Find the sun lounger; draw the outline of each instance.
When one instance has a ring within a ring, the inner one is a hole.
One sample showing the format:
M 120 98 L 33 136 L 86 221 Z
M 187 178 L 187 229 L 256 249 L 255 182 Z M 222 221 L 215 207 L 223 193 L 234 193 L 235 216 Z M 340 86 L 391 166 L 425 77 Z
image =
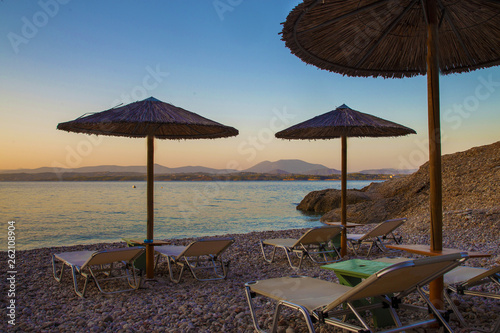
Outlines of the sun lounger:
M 146 253 L 142 253 L 135 261 L 134 264 L 135 268 L 139 269 L 140 271 L 141 277 L 146 271 Z M 133 247 L 142 246 L 135 243 L 130 239 L 126 238 L 122 238 L 122 240 L 126 242 L 128 247 Z
M 458 253 L 449 255 L 430 257 L 398 263 L 383 269 L 364 280 L 356 286 L 351 287 L 310 277 L 298 276 L 276 278 L 246 283 L 244 287 L 254 326 L 257 331 L 263 332 L 259 326 L 259 319 L 256 315 L 256 303 L 252 300 L 257 296 L 271 298 L 277 302 L 273 318 L 272 331 L 276 332 L 281 309 L 286 307 L 302 312 L 310 333 L 315 331 L 313 321 L 322 324 L 327 324 L 353 332 L 373 332 L 364 318 L 365 310 L 381 307 L 387 308 L 391 313 L 397 328 L 392 328 L 383 332 L 398 332 L 431 324 L 438 323 L 451 333 L 452 330 L 441 314 L 430 301 L 422 288 L 433 280 L 461 264 L 468 258 L 466 253 Z M 396 310 L 403 308 L 415 311 L 420 310 L 414 305 L 403 303 L 404 297 L 416 290 L 427 306 L 424 310 L 427 315 L 427 307 L 434 314 L 433 318 L 426 317 L 417 322 L 402 324 Z M 380 303 L 373 302 L 369 305 L 355 306 L 357 300 L 376 298 Z M 344 316 L 350 314 L 356 316 L 356 322 L 341 320 Z
M 460 266 L 444 275 L 444 283 L 449 292 L 453 292 L 459 295 L 466 295 L 490 298 L 500 300 L 500 289 L 498 288 L 499 293 L 481 291 L 476 289 L 472 289 L 473 287 L 488 284 L 492 284 L 500 287 L 500 265 L 489 269 L 479 268 L 464 266 Z M 467 327 L 464 319 L 460 312 L 452 300 L 449 294 L 445 292 L 445 298 L 462 325 L 462 326 Z M 500 332 L 500 317 L 495 326 L 491 332 Z
M 394 231 L 404 223 L 408 219 L 404 218 L 399 218 L 397 219 L 387 220 L 383 222 L 376 225 L 373 229 L 368 232 L 364 234 L 347 234 L 347 240 L 356 255 L 362 244 L 370 244 L 367 256 L 369 256 L 374 245 L 378 247 L 381 251 L 385 252 L 384 240 L 391 239 L 397 244 L 401 243 L 402 238 L 395 235 Z
M 146 250 L 140 246 L 133 248 L 123 248 L 98 251 L 78 251 L 53 254 L 52 258 L 53 274 L 56 281 L 60 282 L 62 278 L 65 266 L 69 266 L 72 271 L 73 281 L 75 293 L 80 297 L 84 297 L 86 292 L 88 282 L 92 278 L 101 292 L 105 294 L 109 294 L 137 289 L 140 284 L 140 279 L 136 275 L 136 270 L 134 267 L 134 261 Z M 127 280 L 127 285 L 125 288 L 109 283 L 116 280 Z M 79 290 L 78 283 L 79 275 L 85 279 L 82 291 Z M 57 262 L 63 263 L 59 274 L 57 271 Z M 105 289 L 111 289 L 105 292 L 104 284 L 112 284 Z
M 158 246 L 154 248 L 157 255 L 157 264 L 160 257 L 164 256 L 167 260 L 170 278 L 173 282 L 178 283 L 180 280 L 186 267 L 190 270 L 194 278 L 200 281 L 206 281 L 226 279 L 229 267 L 229 262 L 222 259 L 221 255 L 230 245 L 234 243 L 234 239 L 230 238 L 220 238 L 218 239 L 204 239 L 193 242 L 186 246 L 178 246 L 174 245 Z M 209 277 L 202 278 L 196 272 L 201 270 L 211 273 Z M 180 266 L 180 272 L 177 278 L 174 275 L 174 266 Z
M 305 256 L 314 262 L 323 264 L 335 262 L 341 259 L 341 256 L 338 250 L 333 244 L 329 246 L 329 242 L 334 238 L 340 234 L 342 230 L 342 226 L 327 226 L 325 227 L 319 227 L 310 229 L 298 239 L 287 238 L 277 239 L 268 239 L 260 241 L 261 250 L 265 261 L 272 263 L 274 260 L 277 248 L 281 248 L 284 250 L 289 263 L 292 268 L 300 268 L 300 267 Z M 294 265 L 290 254 L 295 253 L 299 259 L 298 265 Z M 265 248 L 267 246 L 272 246 L 272 252 L 269 259 L 266 255 Z M 315 257 L 321 258 L 317 260 Z

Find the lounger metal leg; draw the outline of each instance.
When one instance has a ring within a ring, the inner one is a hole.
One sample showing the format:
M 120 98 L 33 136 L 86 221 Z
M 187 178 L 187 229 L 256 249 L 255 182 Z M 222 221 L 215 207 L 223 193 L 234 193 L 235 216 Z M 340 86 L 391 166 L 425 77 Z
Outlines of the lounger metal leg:
M 447 301 L 455 315 L 456 315 L 459 321 L 463 328 L 467 328 L 467 324 L 466 324 L 464 319 L 459 310 L 456 306 L 453 301 L 449 295 L 448 290 L 445 290 L 444 293 L 444 297 L 446 301 Z
M 355 308 L 352 304 L 351 302 L 347 302 L 348 307 L 349 307 L 356 317 L 361 323 L 367 332 L 372 332 L 372 331 L 367 324 L 363 319 L 361 315 L 357 312 Z
M 169 271 L 170 279 L 175 283 L 179 283 L 183 274 L 185 268 L 185 264 L 180 262 L 177 262 L 173 259 L 169 257 L 167 257 L 167 262 Z M 181 266 L 181 270 L 177 278 L 174 277 L 173 268 L 174 265 L 177 265 Z
M 82 292 L 79 291 L 78 284 L 78 280 L 77 282 L 78 277 L 77 270 L 75 266 L 71 266 L 72 270 L 73 281 L 75 293 L 79 296 L 83 298 L 85 295 L 88 283 L 90 276 L 87 274 L 80 272 L 80 276 L 81 274 L 85 279 L 85 280 Z
M 350 245 L 351 249 L 352 247 L 352 251 L 353 251 L 355 256 L 359 255 L 357 254 L 356 245 L 358 245 L 358 251 L 360 246 L 360 244 L 359 243 L 355 244 L 354 242 L 350 241 L 348 241 L 347 244 Z
M 297 250 L 293 252 L 298 254 L 297 255 L 299 258 L 299 264 L 296 266 L 294 266 L 292 260 L 290 256 L 291 250 L 290 252 L 287 248 L 283 248 L 285 252 L 289 263 L 291 267 L 295 269 L 299 269 L 301 266 L 303 259 L 307 254 L 308 253 L 303 250 Z
M 367 258 L 370 254 L 372 249 L 375 242 L 374 241 L 370 241 L 370 246 L 367 253 Z
M 54 255 L 52 255 L 52 259 L 53 275 L 56 281 L 59 282 L 61 281 L 63 274 L 65 265 L 66 264 L 62 263 L 61 271 L 59 275 L 60 276 L 57 276 L 57 272 L 55 260 L 56 260 Z
M 272 255 L 271 253 L 271 257 L 269 260 L 266 256 L 264 248 L 266 245 L 261 241 L 260 240 L 260 244 L 263 256 L 265 261 L 271 263 L 273 262 L 275 256 L 276 248 L 277 247 L 273 246 Z
M 264 333 L 265 331 L 262 330 L 258 324 L 258 320 L 257 320 L 255 312 L 255 308 L 252 299 L 252 292 L 249 286 L 245 286 L 245 292 L 247 300 L 248 306 L 249 304 L 250 312 L 251 316 L 255 330 L 258 332 Z
M 402 323 L 394 308 L 391 306 L 389 307 L 392 318 L 397 327 L 401 327 L 402 325 Z M 384 294 L 383 298 L 387 304 L 391 304 L 391 300 L 386 296 Z
M 229 262 L 224 262 L 221 258 L 211 257 L 205 261 L 210 261 L 210 265 L 208 266 L 197 267 L 199 262 L 197 261 L 193 264 L 189 262 L 188 258 L 185 257 L 184 259 L 191 273 L 196 280 L 201 281 L 209 281 L 225 279 L 227 275 L 229 267 Z M 198 269 L 202 269 L 211 270 L 216 278 L 206 278 L 204 279 L 197 276 L 195 270 Z M 202 260 L 197 257 L 196 260 Z M 220 266 L 220 274 L 219 271 L 218 266 Z
M 417 287 L 417 290 L 420 295 L 425 301 L 431 310 L 434 314 L 434 315 L 437 319 L 448 332 L 453 333 L 453 331 L 449 325 L 446 321 L 442 316 L 439 311 L 426 296 L 424 292 L 421 288 L 422 287 Z
M 401 244 L 402 242 L 402 238 L 401 236 L 397 237 L 392 231 L 391 234 L 391 235 L 396 244 Z
M 288 301 L 280 301 L 277 306 L 277 307 L 284 306 L 294 309 L 302 313 L 306 322 L 308 329 L 310 333 L 315 333 L 315 330 L 312 322 L 311 317 L 308 311 L 305 307 L 287 302 Z M 279 317 L 275 317 L 273 321 L 273 332 L 277 332 L 274 330 L 275 326 L 277 330 L 278 318 Z M 274 315 L 279 314 L 279 313 L 278 309 Z
M 276 333 L 278 328 L 279 318 L 280 313 L 282 304 L 279 301 L 275 308 L 275 310 L 273 316 L 272 324 L 270 333 Z
M 386 252 L 388 250 L 385 246 L 382 239 L 379 237 L 377 237 L 377 240 L 379 241 L 374 241 L 375 244 L 382 252 Z

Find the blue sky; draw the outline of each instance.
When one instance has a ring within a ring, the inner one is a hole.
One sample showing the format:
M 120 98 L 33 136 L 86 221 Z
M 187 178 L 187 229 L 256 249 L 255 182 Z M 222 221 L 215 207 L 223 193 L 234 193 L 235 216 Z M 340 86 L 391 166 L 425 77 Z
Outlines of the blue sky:
M 0 3 L 0 60 L 3 65 L 0 74 L 0 169 L 33 168 L 47 166 L 73 168 L 83 166 L 107 164 L 124 165 L 144 165 L 146 157 L 145 140 L 122 138 L 89 136 L 56 130 L 57 123 L 71 120 L 85 113 L 102 111 L 120 103 L 127 103 L 152 96 L 240 130 L 239 137 L 213 140 L 156 141 L 156 163 L 171 167 L 200 165 L 217 168 L 236 167 L 243 170 L 265 160 L 299 159 L 340 169 L 340 140 L 312 141 L 286 141 L 273 138 L 275 132 L 333 109 L 344 103 L 354 109 L 390 120 L 415 129 L 418 134 L 402 138 L 348 139 L 348 171 L 377 168 L 416 168 L 427 161 L 427 115 L 426 78 L 396 79 L 348 78 L 307 65 L 291 54 L 280 39 L 281 23 L 298 1 L 230 0 L 200 1 L 103 1 L 57 0 L 23 1 L 5 0 Z M 443 133 L 443 155 L 499 141 L 500 67 L 462 74 L 441 77 L 441 118 Z

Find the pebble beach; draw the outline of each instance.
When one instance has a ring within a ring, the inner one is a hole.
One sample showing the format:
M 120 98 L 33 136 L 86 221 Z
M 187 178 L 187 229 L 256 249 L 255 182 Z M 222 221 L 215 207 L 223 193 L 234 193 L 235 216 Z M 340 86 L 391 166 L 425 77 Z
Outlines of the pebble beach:
M 299 270 L 291 270 L 284 256 L 279 256 L 277 262 L 271 264 L 263 261 L 258 242 L 260 239 L 289 237 L 298 238 L 307 229 L 255 232 L 244 234 L 224 235 L 235 238 L 235 242 L 225 253 L 224 258 L 231 261 L 227 280 L 201 282 L 196 280 L 187 272 L 179 284 L 169 281 L 167 263 L 160 263 L 155 273 L 155 280 L 145 282 L 139 290 L 111 295 L 101 295 L 94 284 L 90 284 L 85 298 L 80 298 L 74 293 L 70 271 L 66 270 L 61 283 L 56 282 L 52 276 L 51 255 L 60 252 L 124 247 L 125 243 L 108 243 L 36 249 L 16 252 L 16 325 L 9 325 L 2 319 L 0 326 L 0 331 L 25 332 L 254 332 L 250 314 L 244 292 L 244 282 L 296 274 L 309 276 L 331 281 L 338 281 L 334 274 L 307 260 Z M 443 231 L 445 247 L 452 247 L 464 250 L 488 252 L 492 257 L 469 259 L 465 265 L 488 268 L 500 263 L 498 214 L 500 206 L 485 212 L 460 212 L 445 214 Z M 499 318 L 500 301 L 466 296 L 455 300 L 470 327 L 489 330 Z M 422 232 L 422 222 L 426 217 L 409 219 L 399 232 L 407 244 L 428 244 L 428 231 Z M 300 313 L 289 312 L 280 321 L 278 331 L 284 333 L 305 332 L 306 328 Z M 412 256 L 402 252 L 386 252 L 376 251 L 370 258 Z M 272 318 L 272 312 L 258 312 L 261 327 L 269 328 Z M 474 328 L 462 328 L 452 315 L 450 323 L 455 332 L 475 332 Z M 325 325 L 317 325 L 317 332 L 342 332 Z M 173 244 L 187 245 L 193 238 L 172 240 Z M 349 252 L 344 259 L 365 258 Z M 415 332 L 438 332 L 433 328 L 421 328 Z M 271 311 L 271 303 L 265 301 L 262 305 L 266 311 Z M 2 295 L 6 295 L 8 287 L 4 280 L 2 284 Z M 494 217 L 486 226 L 483 222 L 485 215 Z M 2 297 L 2 309 L 6 310 L 7 298 Z M 1 252 L 2 262 L 7 262 L 6 252 Z M 355 230 L 361 232 L 370 226 L 364 226 Z

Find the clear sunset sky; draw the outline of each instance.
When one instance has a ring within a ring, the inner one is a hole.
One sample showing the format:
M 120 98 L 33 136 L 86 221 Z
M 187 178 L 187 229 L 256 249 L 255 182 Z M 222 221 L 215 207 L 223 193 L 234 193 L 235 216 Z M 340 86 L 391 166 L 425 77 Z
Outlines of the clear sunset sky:
M 77 167 L 99 165 L 146 165 L 146 139 L 89 136 L 56 130 L 57 123 L 72 120 L 87 112 L 96 112 L 152 96 L 240 130 L 238 137 L 213 140 L 156 141 L 155 163 L 170 167 L 197 165 L 224 169 L 230 164 L 243 170 L 265 160 L 298 159 L 340 169 L 340 140 L 288 141 L 274 138 L 275 132 L 334 109 L 344 103 L 353 109 L 387 119 L 415 129 L 419 134 L 401 138 L 348 139 L 348 172 L 378 168 L 417 168 L 427 160 L 427 87 L 425 77 L 398 79 L 350 78 L 308 66 L 289 52 L 279 34 L 288 13 L 300 1 L 236 0 L 131 1 L 61 0 L 21 1 L 4 0 L 0 2 L 0 169 L 51 167 Z M 441 117 L 443 136 L 443 155 L 500 140 L 500 66 L 470 73 L 441 77 Z

